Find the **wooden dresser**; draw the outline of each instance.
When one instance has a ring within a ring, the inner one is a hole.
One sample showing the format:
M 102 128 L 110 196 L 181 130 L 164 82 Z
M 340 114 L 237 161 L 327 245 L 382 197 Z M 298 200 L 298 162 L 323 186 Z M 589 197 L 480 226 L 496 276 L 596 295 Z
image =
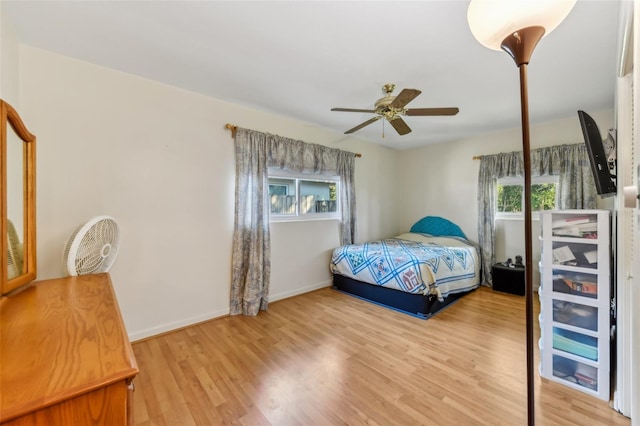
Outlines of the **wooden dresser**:
M 0 425 L 132 425 L 132 381 L 139 370 L 122 319 L 109 275 L 104 273 L 34 282 L 18 293 L 0 298 Z

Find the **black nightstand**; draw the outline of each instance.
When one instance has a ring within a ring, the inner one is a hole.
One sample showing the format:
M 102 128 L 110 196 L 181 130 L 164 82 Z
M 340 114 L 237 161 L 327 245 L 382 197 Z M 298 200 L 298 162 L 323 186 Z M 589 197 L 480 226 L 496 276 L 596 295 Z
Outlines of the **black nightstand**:
M 525 294 L 525 266 L 506 266 L 500 263 L 493 265 L 492 270 L 493 290 L 524 296 Z

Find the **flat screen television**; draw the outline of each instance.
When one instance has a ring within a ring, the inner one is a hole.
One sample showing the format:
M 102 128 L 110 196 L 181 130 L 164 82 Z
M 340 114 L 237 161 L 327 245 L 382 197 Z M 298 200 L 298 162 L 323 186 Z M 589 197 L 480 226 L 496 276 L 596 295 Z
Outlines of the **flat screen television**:
M 609 168 L 609 162 L 604 150 L 603 141 L 600 132 L 594 119 L 583 111 L 579 110 L 578 115 L 590 161 L 590 165 L 595 182 L 597 193 L 602 197 L 613 196 L 617 192 L 614 178 L 611 174 Z

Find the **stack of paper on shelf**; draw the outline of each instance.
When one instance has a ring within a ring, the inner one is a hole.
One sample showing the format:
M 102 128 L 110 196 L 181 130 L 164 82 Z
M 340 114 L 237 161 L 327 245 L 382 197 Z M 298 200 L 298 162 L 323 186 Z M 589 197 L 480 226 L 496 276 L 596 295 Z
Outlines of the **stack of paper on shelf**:
M 565 264 L 572 261 L 575 261 L 576 258 L 569 246 L 562 246 L 553 249 L 552 254 L 553 258 L 553 262 L 557 264 Z
M 596 218 L 587 216 L 583 217 L 568 217 L 552 221 L 552 234 L 555 236 L 563 236 L 585 238 L 597 238 L 597 225 Z

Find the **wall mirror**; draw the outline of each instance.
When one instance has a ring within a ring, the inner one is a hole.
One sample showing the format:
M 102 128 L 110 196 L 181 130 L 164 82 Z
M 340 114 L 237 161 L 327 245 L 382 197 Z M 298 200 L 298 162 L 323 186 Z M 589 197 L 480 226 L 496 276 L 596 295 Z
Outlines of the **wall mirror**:
M 1 249 L 4 257 L 0 265 L 0 294 L 4 295 L 36 279 L 35 201 L 35 136 L 31 134 L 14 108 L 0 98 L 0 115 L 1 135 L 0 139 L 1 171 L 0 175 L 2 205 L 0 223 Z

